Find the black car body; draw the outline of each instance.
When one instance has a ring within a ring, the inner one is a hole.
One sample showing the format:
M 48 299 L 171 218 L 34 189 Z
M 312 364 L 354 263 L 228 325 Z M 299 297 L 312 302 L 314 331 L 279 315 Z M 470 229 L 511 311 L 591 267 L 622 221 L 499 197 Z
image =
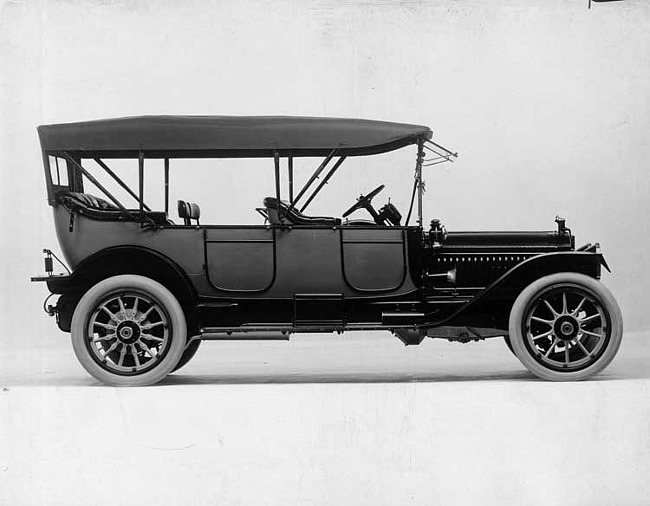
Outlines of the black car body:
M 46 282 L 51 293 L 61 295 L 52 310 L 62 331 L 72 331 L 76 354 L 90 373 L 109 384 L 152 384 L 190 360 L 203 339 L 287 339 L 291 333 L 391 330 L 406 344 L 419 344 L 426 336 L 465 341 L 503 335 L 517 356 L 537 375 L 550 379 L 581 379 L 601 370 L 614 357 L 623 330 L 619 308 L 598 280 L 606 263 L 595 244 L 576 249 L 573 235 L 560 217 L 554 230 L 539 232 L 452 232 L 435 219 L 426 228 L 422 222 L 423 187 L 422 166 L 454 159 L 456 155 L 431 140 L 432 130 L 423 126 L 350 119 L 281 117 L 157 117 L 126 118 L 39 127 L 48 197 L 61 250 L 71 273 L 32 278 Z M 178 201 L 180 224 L 169 220 L 169 169 L 177 158 L 263 158 L 274 160 L 275 186 L 259 210 L 265 223 L 237 226 L 200 223 L 199 205 Z M 390 202 L 377 211 L 370 202 L 383 186 L 362 197 L 343 215 L 365 207 L 372 221 L 308 216 L 302 212 L 347 157 L 374 155 L 413 145 L 417 149 L 413 197 L 406 221 Z M 145 167 L 149 159 L 165 160 L 165 210 L 148 209 L 143 195 Z M 92 161 L 129 192 L 139 205 L 128 210 L 86 167 Z M 324 157 L 306 185 L 294 196 L 293 159 L 299 157 Z M 130 189 L 110 167 L 112 159 L 137 159 L 140 188 Z M 285 161 L 289 171 L 286 195 L 280 185 L 280 172 Z M 87 192 L 90 183 L 106 195 L 100 199 Z M 530 294 L 523 293 L 537 282 L 539 287 Z M 409 223 L 415 205 L 418 220 Z

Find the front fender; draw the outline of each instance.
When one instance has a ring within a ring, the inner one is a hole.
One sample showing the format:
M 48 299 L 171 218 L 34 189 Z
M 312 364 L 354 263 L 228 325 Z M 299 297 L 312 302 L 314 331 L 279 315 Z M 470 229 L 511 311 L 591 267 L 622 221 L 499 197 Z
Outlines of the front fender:
M 509 270 L 451 315 L 442 321 L 423 325 L 424 328 L 453 323 L 462 323 L 472 320 L 474 316 L 488 317 L 498 323 L 503 325 L 503 320 L 507 318 L 515 299 L 524 288 L 539 278 L 552 274 L 562 272 L 572 272 L 584 274 L 600 280 L 601 265 L 609 269 L 602 255 L 596 252 L 582 251 L 569 251 L 547 253 L 534 256 L 518 264 Z
M 602 264 L 609 270 L 601 253 L 591 252 L 569 251 L 571 252 L 556 252 L 539 255 L 530 258 L 512 268 L 484 290 L 479 296 L 497 299 L 513 299 L 529 284 L 544 276 L 560 272 L 574 272 L 583 274 L 600 280 Z

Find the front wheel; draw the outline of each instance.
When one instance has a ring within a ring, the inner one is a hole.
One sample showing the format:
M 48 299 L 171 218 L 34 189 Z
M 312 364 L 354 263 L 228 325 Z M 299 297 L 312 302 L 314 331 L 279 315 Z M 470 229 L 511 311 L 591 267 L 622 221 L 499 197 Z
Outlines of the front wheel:
M 620 346 L 623 330 L 622 316 L 614 297 L 603 284 L 585 275 L 574 273 L 560 273 L 544 277 L 536 281 L 523 290 L 516 300 L 511 311 L 509 325 L 509 334 L 513 351 L 526 368 L 539 377 L 550 381 L 575 381 L 585 379 L 601 371 L 612 361 Z
M 94 377 L 105 384 L 116 386 L 145 386 L 158 382 L 171 372 L 179 362 L 185 348 L 187 334 L 185 316 L 176 298 L 167 288 L 152 279 L 135 275 L 119 275 L 104 280 L 96 284 L 82 297 L 74 311 L 71 328 L 71 336 L 74 352 L 83 367 Z

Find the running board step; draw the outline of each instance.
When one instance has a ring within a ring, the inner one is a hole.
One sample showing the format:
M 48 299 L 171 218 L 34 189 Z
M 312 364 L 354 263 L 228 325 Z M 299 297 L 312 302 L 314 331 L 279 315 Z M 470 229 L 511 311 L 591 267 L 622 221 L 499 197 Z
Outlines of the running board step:
M 425 313 L 421 312 L 382 312 L 382 325 L 413 325 L 423 323 L 425 317 Z
M 234 340 L 238 341 L 249 340 L 284 340 L 288 341 L 291 333 L 287 331 L 274 330 L 262 331 L 251 330 L 249 331 L 224 331 L 219 329 L 203 328 L 200 333 L 200 339 L 205 340 Z

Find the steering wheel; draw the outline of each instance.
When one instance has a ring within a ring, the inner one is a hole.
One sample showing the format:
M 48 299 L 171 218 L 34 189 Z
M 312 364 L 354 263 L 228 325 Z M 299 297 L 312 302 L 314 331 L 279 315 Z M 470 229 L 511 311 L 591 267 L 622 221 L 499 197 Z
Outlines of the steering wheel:
M 365 208 L 370 205 L 372 199 L 384 189 L 385 185 L 382 184 L 365 196 L 361 195 L 357 200 L 357 202 L 344 213 L 342 215 L 344 218 L 348 216 L 358 209 Z

